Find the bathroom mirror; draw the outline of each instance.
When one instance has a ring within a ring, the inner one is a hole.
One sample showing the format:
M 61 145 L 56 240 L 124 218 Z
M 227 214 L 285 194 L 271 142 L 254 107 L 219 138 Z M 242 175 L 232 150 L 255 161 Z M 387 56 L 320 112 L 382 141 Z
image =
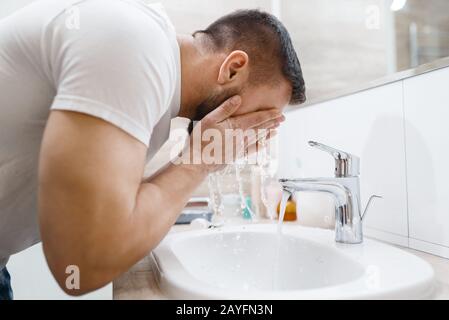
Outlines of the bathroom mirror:
M 190 32 L 204 27 L 215 19 L 228 12 L 241 8 L 259 8 L 274 13 L 283 21 L 289 30 L 298 51 L 307 85 L 308 105 L 394 80 L 402 75 L 401 71 L 408 70 L 408 74 L 421 72 L 449 63 L 447 59 L 440 59 L 449 56 L 449 0 L 267 0 L 161 0 L 151 2 L 162 2 L 168 12 L 179 32 Z
M 273 13 L 283 21 L 289 30 L 300 57 L 307 86 L 307 105 L 330 99 L 440 67 L 449 65 L 449 0 L 443 0 L 213 0 L 142 0 L 149 3 L 158 2 L 163 4 L 179 33 L 189 33 L 205 27 L 220 16 L 238 9 L 247 8 L 259 8 Z M 2 0 L 0 4 L 0 19 L 23 6 L 37 0 Z

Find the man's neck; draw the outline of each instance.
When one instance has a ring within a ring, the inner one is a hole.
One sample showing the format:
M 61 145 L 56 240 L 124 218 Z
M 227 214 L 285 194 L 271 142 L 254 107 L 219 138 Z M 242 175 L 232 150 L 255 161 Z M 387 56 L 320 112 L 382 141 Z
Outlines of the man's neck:
M 192 119 L 194 115 L 196 107 L 203 101 L 203 85 L 201 82 L 201 77 L 197 74 L 202 72 L 201 68 L 203 63 L 202 54 L 194 37 L 187 35 L 178 35 L 177 39 L 180 48 L 181 58 L 181 104 L 178 116 Z
M 197 108 L 208 96 L 210 89 L 207 85 L 209 83 L 213 83 L 213 70 L 212 65 L 215 62 L 213 56 L 202 46 L 200 38 L 189 35 L 178 35 L 178 42 L 181 53 L 181 105 L 178 116 L 193 119 Z

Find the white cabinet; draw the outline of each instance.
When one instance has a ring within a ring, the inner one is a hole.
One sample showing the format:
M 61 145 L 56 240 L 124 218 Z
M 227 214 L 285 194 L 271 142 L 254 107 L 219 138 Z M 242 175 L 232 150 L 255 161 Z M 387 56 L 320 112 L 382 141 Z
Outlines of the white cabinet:
M 288 113 L 285 125 L 281 126 L 280 139 L 280 175 L 284 177 L 310 177 L 319 176 L 328 177 L 333 176 L 334 161 L 329 155 L 308 146 L 307 140 L 315 140 L 357 155 L 361 158 L 361 191 L 362 205 L 364 205 L 371 194 L 379 194 L 384 198 L 373 204 L 364 224 L 368 229 L 379 230 L 399 239 L 396 243 L 407 245 L 408 234 L 405 161 L 402 92 L 402 82 L 397 82 L 329 101 L 310 107 L 302 108 Z
M 438 245 L 449 247 L 449 67 L 404 80 L 404 92 L 406 148 L 408 179 L 408 193 L 410 232 L 410 238 L 419 240 Z

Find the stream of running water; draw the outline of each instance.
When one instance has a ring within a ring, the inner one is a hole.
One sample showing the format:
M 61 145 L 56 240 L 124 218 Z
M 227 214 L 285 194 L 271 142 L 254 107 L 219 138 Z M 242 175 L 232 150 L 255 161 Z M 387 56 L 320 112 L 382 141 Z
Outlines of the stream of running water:
M 281 257 L 280 253 L 282 244 L 282 229 L 283 221 L 286 209 L 287 202 L 291 194 L 287 191 L 283 191 L 280 205 L 279 218 L 277 225 L 276 244 L 273 265 L 273 283 L 272 285 L 273 289 L 277 289 L 279 286 L 280 263 Z

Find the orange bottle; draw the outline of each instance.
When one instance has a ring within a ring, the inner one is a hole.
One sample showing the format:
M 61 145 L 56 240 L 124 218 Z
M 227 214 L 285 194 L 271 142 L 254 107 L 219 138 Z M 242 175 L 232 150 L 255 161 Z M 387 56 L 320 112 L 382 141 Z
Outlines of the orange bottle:
M 292 196 L 290 196 L 287 202 L 285 212 L 283 221 L 296 221 L 297 219 L 296 207 L 296 203 L 292 198 Z M 281 203 L 279 203 L 277 207 L 277 216 L 279 219 L 280 211 L 280 207 Z

